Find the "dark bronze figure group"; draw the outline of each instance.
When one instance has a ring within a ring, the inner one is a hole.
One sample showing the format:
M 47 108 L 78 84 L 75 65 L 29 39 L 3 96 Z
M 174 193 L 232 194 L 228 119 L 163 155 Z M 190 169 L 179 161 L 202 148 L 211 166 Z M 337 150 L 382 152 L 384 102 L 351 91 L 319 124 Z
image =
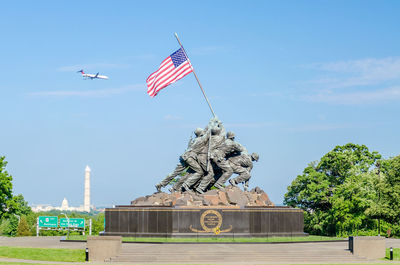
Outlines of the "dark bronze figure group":
M 235 186 L 240 183 L 243 183 L 245 192 L 248 189 L 250 177 L 250 173 L 253 167 L 253 161 L 258 161 L 259 157 L 257 153 L 248 154 L 247 150 L 240 144 L 234 141 L 235 137 L 233 132 L 226 133 L 221 121 L 216 117 L 211 119 L 209 123 L 204 129 L 198 127 L 194 132 L 195 138 L 190 140 L 187 150 L 179 158 L 179 162 L 173 172 L 168 175 L 161 182 L 156 184 L 157 191 L 160 192 L 162 187 L 166 187 L 173 179 L 178 178 L 169 190 L 171 192 L 190 191 L 194 191 L 201 194 L 214 187 L 223 191 L 225 183 L 228 179 L 230 184 Z M 237 177 L 230 179 L 233 173 L 238 174 Z

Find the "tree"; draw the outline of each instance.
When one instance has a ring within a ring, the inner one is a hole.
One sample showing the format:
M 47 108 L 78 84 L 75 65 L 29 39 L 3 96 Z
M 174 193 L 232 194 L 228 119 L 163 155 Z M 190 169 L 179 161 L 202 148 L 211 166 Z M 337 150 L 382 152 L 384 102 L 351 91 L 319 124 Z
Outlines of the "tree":
M 104 231 L 104 217 L 105 219 L 104 213 L 100 213 L 92 219 L 92 233 L 93 235 L 97 235 L 101 232 Z
M 31 236 L 32 234 L 30 230 L 29 226 L 27 222 L 26 216 L 21 216 L 20 219 L 17 230 L 17 236 Z
M 336 188 L 331 198 L 333 219 L 335 224 L 335 233 L 340 236 L 347 236 L 361 230 L 366 230 L 374 229 L 375 224 L 374 217 L 366 214 L 373 202 L 377 200 L 377 193 L 374 184 L 377 175 L 372 171 L 370 172 L 362 172 L 359 174 L 353 174 L 347 177 L 343 183 Z
M 8 228 L 10 225 L 10 220 L 8 219 L 2 219 L 4 220 L 0 220 L 0 235 L 4 236 L 8 235 L 7 232 L 8 232 Z
M 396 224 L 400 224 L 400 155 L 395 157 L 384 161 L 382 161 L 382 167 L 383 179 L 379 186 L 379 190 L 381 198 L 379 202 L 374 205 L 374 213 L 378 214 L 386 221 L 390 223 Z
M 2 224 L 2 229 L 1 233 L 8 235 L 15 236 L 17 232 L 18 222 L 17 216 L 27 215 L 32 212 L 30 208 L 22 195 L 13 196 L 12 191 L 12 177 L 5 169 L 7 163 L 3 155 L 0 159 L 0 220 Z M 6 219 L 9 222 L 5 222 Z
M 371 221 L 365 214 L 370 202 L 375 198 L 376 192 L 373 186 L 374 175 L 370 172 L 374 167 L 375 162 L 382 157 L 376 152 L 370 152 L 366 146 L 349 143 L 343 146 L 337 146 L 331 151 L 324 155 L 319 162 L 314 162 L 310 164 L 304 169 L 303 174 L 298 176 L 288 188 L 288 192 L 285 194 L 284 203 L 293 207 L 299 207 L 305 211 L 305 230 L 310 233 L 316 234 L 331 235 L 347 233 L 353 229 L 367 226 L 371 226 Z
M 17 232 L 18 224 L 18 218 L 14 215 L 9 218 L 5 219 L 2 220 L 2 226 L 1 224 L 2 231 L 1 231 L 4 236 L 16 236 Z M 4 223 L 4 227 L 3 225 Z
M 0 158 L 0 219 L 2 219 L 4 214 L 7 212 L 8 208 L 7 202 L 12 199 L 12 176 L 8 174 L 8 173 L 5 169 L 7 163 L 4 156 L 3 156 L 1 157 Z
M 23 196 L 21 194 L 14 196 L 9 200 L 7 202 L 7 210 L 8 210 L 5 216 L 12 215 L 16 215 L 20 216 L 25 215 L 29 215 L 32 211 L 30 207 L 28 206 L 28 202 L 25 201 Z

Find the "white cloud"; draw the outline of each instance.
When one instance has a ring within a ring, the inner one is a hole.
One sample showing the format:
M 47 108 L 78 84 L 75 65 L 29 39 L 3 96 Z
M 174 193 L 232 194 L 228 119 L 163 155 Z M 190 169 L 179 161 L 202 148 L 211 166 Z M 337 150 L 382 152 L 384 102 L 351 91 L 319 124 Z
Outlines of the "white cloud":
M 400 86 L 398 84 L 400 80 L 400 57 L 389 57 L 385 58 L 369 58 L 356 60 L 322 63 L 316 63 L 306 66 L 309 68 L 315 69 L 323 72 L 322 77 L 309 81 L 307 85 L 313 85 L 314 90 L 307 95 L 300 96 L 301 99 L 311 102 L 319 102 L 333 104 L 349 105 L 374 104 L 388 102 L 400 99 Z
M 136 84 L 138 85 L 123 86 L 125 87 L 117 88 L 106 89 L 92 90 L 86 90 L 78 91 L 74 90 L 58 91 L 41 91 L 28 93 L 29 96 L 42 96 L 65 97 L 104 97 L 112 95 L 125 93 L 125 92 L 142 90 L 146 92 L 144 84 Z
M 316 94 L 302 97 L 307 101 L 335 104 L 350 105 L 354 105 L 370 103 L 376 103 L 387 102 L 395 100 L 400 100 L 400 87 L 391 87 L 391 88 L 369 91 L 345 92 L 338 93 L 333 91 L 327 91 L 319 92 Z
M 168 114 L 169 115 L 167 115 L 163 118 L 166 120 L 182 120 L 182 117 L 180 116 Z
M 315 80 L 311 81 L 311 83 L 318 84 L 325 84 L 329 88 L 338 88 L 347 87 L 364 86 L 380 84 L 387 81 L 400 79 L 400 57 L 389 57 L 380 59 L 372 58 L 363 59 L 325 63 L 315 63 L 307 66 L 311 68 L 324 71 L 329 75 L 334 75 L 332 76 L 328 76 Z
M 281 124 L 274 123 L 262 122 L 256 123 L 256 122 L 254 123 L 228 123 L 224 124 L 225 128 L 256 128 L 271 127 L 275 127 Z
M 101 63 L 93 63 L 91 64 L 81 64 L 66 66 L 62 66 L 57 68 L 56 70 L 58 71 L 67 72 L 74 71 L 78 71 L 82 69 L 87 70 L 92 70 L 99 71 L 105 69 L 125 68 L 127 68 L 130 66 L 126 64 L 121 64 Z
M 312 124 L 304 125 L 296 127 L 287 128 L 288 131 L 295 132 L 305 132 L 324 131 L 328 131 L 344 129 L 366 127 L 365 125 L 355 124 L 348 124 L 344 123 L 342 124 Z
M 273 122 L 261 122 L 257 123 L 256 122 L 252 123 L 223 123 L 224 126 L 227 131 L 237 128 L 256 128 L 275 127 L 280 127 L 280 128 L 285 125 L 283 123 Z M 194 130 L 194 128 L 204 128 L 205 124 L 185 123 L 184 124 L 174 125 L 170 127 L 177 128 L 182 128 Z

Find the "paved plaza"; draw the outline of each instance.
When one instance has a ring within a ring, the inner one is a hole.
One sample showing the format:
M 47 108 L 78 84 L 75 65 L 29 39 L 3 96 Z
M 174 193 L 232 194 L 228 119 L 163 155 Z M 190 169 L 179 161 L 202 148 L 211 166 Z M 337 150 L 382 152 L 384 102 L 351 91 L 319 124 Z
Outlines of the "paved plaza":
M 116 257 L 105 263 L 124 264 L 321 264 L 344 263 L 389 263 L 388 261 L 374 260 L 353 256 L 348 250 L 348 242 L 316 242 L 314 243 L 290 243 L 268 244 L 161 244 L 139 243 L 123 243 L 122 248 L 122 253 Z M 16 238 L 0 237 L 0 246 L 7 246 L 35 247 L 46 248 L 64 248 L 85 249 L 87 243 L 83 242 L 60 242 L 61 237 L 22 237 Z M 394 239 L 386 239 L 386 247 L 400 247 L 400 240 Z M 25 261 L 24 262 L 40 263 L 63 264 L 79 264 L 77 263 Z M 0 263 L 6 261 L 20 261 L 13 259 L 0 258 Z

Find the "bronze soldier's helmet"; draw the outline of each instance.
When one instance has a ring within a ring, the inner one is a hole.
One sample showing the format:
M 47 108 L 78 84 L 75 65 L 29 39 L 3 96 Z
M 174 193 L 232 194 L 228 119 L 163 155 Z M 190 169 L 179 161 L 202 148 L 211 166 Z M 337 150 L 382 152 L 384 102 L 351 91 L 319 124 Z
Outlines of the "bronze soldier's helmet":
M 194 134 L 197 136 L 195 137 L 200 137 L 204 135 L 204 130 L 201 128 L 197 128 L 194 132 Z
M 252 152 L 251 157 L 254 161 L 258 161 L 259 159 L 259 155 L 257 153 L 253 153 Z
M 235 136 L 236 135 L 232 132 L 228 132 L 226 137 L 229 139 L 234 140 Z
M 211 129 L 212 136 L 213 135 L 219 135 L 221 131 L 221 128 L 219 127 L 215 127 Z

